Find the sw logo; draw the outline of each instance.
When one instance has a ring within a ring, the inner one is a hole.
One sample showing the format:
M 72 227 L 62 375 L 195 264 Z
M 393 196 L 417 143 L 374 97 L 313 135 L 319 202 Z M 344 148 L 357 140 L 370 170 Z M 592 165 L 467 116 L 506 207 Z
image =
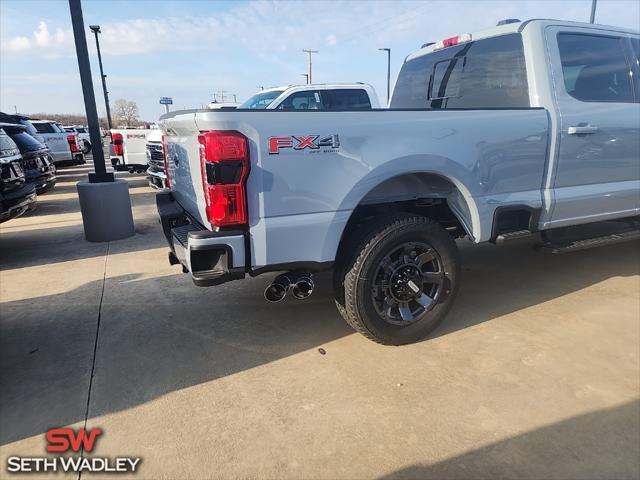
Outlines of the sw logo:
M 280 149 L 286 149 L 291 148 L 298 151 L 306 149 L 314 150 L 318 150 L 323 147 L 327 147 L 331 149 L 336 149 L 340 147 L 339 135 L 335 134 L 321 138 L 319 135 L 299 136 L 279 136 L 269 137 L 268 142 L 268 150 L 270 155 L 275 155 L 280 153 Z
M 66 452 L 70 450 L 77 452 L 83 450 L 90 453 L 94 448 L 97 437 L 104 432 L 99 428 L 95 428 L 91 430 L 81 429 L 76 432 L 70 428 L 55 428 L 47 431 L 46 438 L 48 443 L 47 448 L 47 452 Z

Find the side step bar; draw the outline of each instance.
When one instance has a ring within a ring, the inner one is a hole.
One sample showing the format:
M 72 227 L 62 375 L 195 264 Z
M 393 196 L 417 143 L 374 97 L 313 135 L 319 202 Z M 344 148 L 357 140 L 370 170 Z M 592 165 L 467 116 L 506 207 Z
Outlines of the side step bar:
M 529 230 L 520 230 L 516 231 L 499 234 L 496 238 L 495 243 L 500 245 L 510 241 L 530 237 L 534 234 Z
M 536 246 L 537 249 L 544 252 L 555 254 L 565 253 L 582 250 L 595 247 L 605 246 L 632 240 L 640 239 L 640 230 L 632 230 L 621 233 L 615 233 L 598 237 L 591 238 L 573 241 L 569 243 L 563 244 L 546 243 Z

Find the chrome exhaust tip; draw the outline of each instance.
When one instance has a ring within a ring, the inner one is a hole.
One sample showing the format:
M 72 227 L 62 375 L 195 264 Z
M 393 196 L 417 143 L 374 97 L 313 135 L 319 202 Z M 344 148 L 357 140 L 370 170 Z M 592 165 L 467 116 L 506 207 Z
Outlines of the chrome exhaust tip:
M 297 299 L 305 299 L 309 297 L 313 293 L 314 289 L 314 284 L 313 280 L 309 277 L 301 277 L 292 285 L 292 295 Z
M 268 285 L 264 292 L 264 298 L 268 301 L 273 303 L 282 301 L 285 297 L 291 285 L 291 282 L 289 278 L 283 275 L 276 277 L 270 285 Z

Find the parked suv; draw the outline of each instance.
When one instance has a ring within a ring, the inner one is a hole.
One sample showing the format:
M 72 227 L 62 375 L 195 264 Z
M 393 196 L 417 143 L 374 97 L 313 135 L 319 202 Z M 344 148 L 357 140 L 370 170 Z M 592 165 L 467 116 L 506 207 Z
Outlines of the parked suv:
M 11 115 L 0 112 L 0 122 L 24 125 L 27 129 L 27 133 L 46 145 L 49 149 L 51 155 L 56 165 L 60 165 L 81 164 L 85 163 L 84 154 L 79 151 L 74 134 L 70 139 L 70 134 L 65 132 L 51 121 L 35 120 L 23 115 Z M 71 145 L 76 143 L 76 149 Z
M 26 181 L 34 184 L 37 193 L 41 194 L 53 188 L 56 182 L 56 169 L 48 148 L 42 143 L 28 133 L 25 126 L 16 124 L 12 124 L 0 123 L 0 125 L 6 133 L 16 144 L 22 156 L 22 166 L 25 173 Z
M 2 127 L 0 127 L 0 202 L 1 206 L 0 219 L 1 223 L 21 215 L 29 209 L 35 208 L 36 202 L 36 194 L 34 185 L 26 182 L 25 175 L 21 165 L 22 158 L 18 147 L 6 133 Z

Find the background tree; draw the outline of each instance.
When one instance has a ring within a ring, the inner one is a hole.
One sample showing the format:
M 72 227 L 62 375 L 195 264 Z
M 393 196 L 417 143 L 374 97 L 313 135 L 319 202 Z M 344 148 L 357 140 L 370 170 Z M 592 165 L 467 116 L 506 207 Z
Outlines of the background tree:
M 130 126 L 139 126 L 139 113 L 137 103 L 133 101 L 129 101 L 125 99 L 117 99 L 113 105 L 113 118 L 116 125 L 121 127 Z

